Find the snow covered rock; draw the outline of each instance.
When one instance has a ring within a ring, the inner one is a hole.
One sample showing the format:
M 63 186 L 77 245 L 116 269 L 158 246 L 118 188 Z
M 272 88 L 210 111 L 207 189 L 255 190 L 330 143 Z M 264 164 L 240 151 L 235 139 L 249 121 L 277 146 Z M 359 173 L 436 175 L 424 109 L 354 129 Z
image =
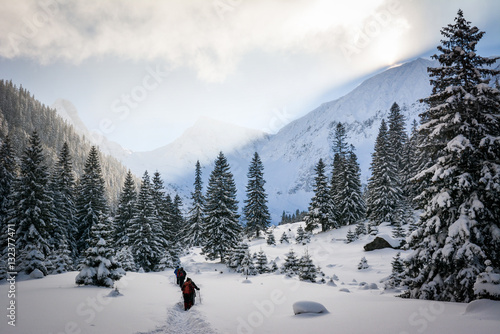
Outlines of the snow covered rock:
M 364 246 L 365 251 L 370 251 L 378 249 L 389 248 L 399 249 L 403 244 L 405 240 L 395 239 L 393 238 L 388 235 L 384 234 L 379 234 L 373 241 L 369 243 Z
M 42 271 L 38 270 L 40 269 L 36 269 L 34 270 L 30 273 L 30 277 L 34 279 L 39 279 L 44 277 L 45 276 Z
M 316 302 L 308 301 L 298 301 L 293 304 L 293 310 L 295 315 L 299 314 L 308 313 L 329 313 L 327 309 L 321 304 Z

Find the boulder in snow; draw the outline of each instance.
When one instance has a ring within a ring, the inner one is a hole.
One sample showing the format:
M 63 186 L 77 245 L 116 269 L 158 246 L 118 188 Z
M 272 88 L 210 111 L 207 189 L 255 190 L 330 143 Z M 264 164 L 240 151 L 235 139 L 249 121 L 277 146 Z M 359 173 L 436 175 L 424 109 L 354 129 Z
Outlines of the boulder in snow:
M 34 279 L 39 279 L 44 277 L 45 276 L 42 271 L 38 270 L 40 269 L 35 269 L 30 273 L 30 277 Z
M 404 240 L 396 239 L 394 239 L 388 235 L 383 234 L 379 234 L 381 235 L 376 236 L 374 240 L 364 246 L 364 250 L 366 251 L 370 251 L 378 249 L 389 248 L 399 249 L 405 242 Z
M 322 313 L 329 313 L 327 309 L 321 304 L 316 302 L 308 301 L 298 301 L 293 304 L 293 310 L 295 315 L 299 314 L 308 313 L 313 313 L 317 314 Z

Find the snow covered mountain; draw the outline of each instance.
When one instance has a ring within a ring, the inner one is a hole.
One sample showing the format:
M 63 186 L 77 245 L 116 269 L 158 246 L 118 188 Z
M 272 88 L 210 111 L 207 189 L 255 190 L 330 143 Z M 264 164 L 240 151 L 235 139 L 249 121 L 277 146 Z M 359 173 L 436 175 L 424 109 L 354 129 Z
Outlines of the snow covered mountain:
M 346 126 L 349 142 L 355 146 L 362 173 L 362 182 L 366 183 L 369 173 L 369 166 L 376 136 L 382 119 L 387 117 L 392 103 L 397 102 L 406 116 L 408 128 L 425 106 L 417 101 L 429 95 L 431 91 L 426 67 L 436 66 L 436 62 L 420 58 L 410 62 L 390 68 L 368 79 L 346 95 L 336 100 L 324 103 L 303 117 L 285 126 L 262 147 L 260 154 L 266 169 L 265 174 L 270 205 L 275 214 L 277 209 L 295 211 L 295 209 L 306 209 L 311 196 L 315 165 L 321 157 L 330 166 L 332 159 L 332 144 L 336 124 L 341 121 Z
M 103 153 L 111 155 L 120 160 L 121 160 L 132 153 L 128 150 L 124 149 L 121 145 L 113 141 L 108 140 L 105 136 L 91 131 L 88 129 L 79 116 L 78 111 L 71 101 L 63 99 L 57 99 L 51 106 L 51 108 L 55 109 L 59 116 L 63 118 L 68 124 L 72 125 L 77 133 L 84 136 L 94 145 L 98 146 Z
M 417 102 L 431 93 L 427 68 L 437 65 L 437 62 L 420 58 L 382 71 L 366 80 L 348 94 L 336 100 L 324 103 L 301 118 L 294 121 L 284 127 L 276 134 L 272 135 L 204 117 L 200 119 L 179 138 L 166 146 L 147 152 L 129 152 L 117 144 L 103 138 L 98 145 L 102 151 L 113 155 L 140 177 L 146 169 L 152 174 L 157 170 L 161 173 L 169 191 L 175 190 L 186 199 L 189 197 L 194 179 L 194 167 L 197 160 L 202 164 L 205 186 L 213 166 L 213 162 L 220 151 L 224 152 L 231 166 L 231 170 L 235 178 L 241 208 L 244 199 L 248 167 L 254 152 L 258 152 L 264 164 L 264 173 L 270 208 L 275 223 L 283 210 L 293 212 L 297 209 L 306 210 L 312 194 L 312 184 L 314 176 L 314 166 L 321 157 L 330 167 L 332 155 L 331 147 L 336 124 L 341 121 L 346 126 L 349 142 L 355 146 L 362 173 L 362 182 L 366 183 L 369 175 L 369 167 L 375 139 L 382 119 L 387 118 L 390 107 L 396 101 L 406 115 L 408 128 L 425 106 Z M 75 109 L 68 101 L 58 100 L 54 105 L 58 112 L 81 132 L 87 136 L 92 137 L 79 118 Z

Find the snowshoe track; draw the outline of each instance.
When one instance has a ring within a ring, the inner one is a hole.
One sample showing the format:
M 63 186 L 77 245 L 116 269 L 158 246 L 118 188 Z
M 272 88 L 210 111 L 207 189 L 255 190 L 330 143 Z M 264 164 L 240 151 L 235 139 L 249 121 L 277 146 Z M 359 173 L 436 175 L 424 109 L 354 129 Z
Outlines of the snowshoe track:
M 150 332 L 142 332 L 136 334 L 217 334 L 217 332 L 211 328 L 210 324 L 206 321 L 201 313 L 200 314 L 194 305 L 189 311 L 184 311 L 184 307 L 182 302 L 178 302 L 167 311 L 167 319 L 165 325 Z

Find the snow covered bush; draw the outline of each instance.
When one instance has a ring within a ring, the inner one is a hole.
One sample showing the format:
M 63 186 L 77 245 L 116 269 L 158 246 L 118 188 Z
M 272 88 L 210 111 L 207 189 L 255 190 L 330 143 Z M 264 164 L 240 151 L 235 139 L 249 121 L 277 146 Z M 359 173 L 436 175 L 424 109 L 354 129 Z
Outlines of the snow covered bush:
M 362 257 L 359 264 L 358 265 L 358 270 L 362 270 L 370 268 L 369 267 L 368 263 L 365 257 Z
M 474 293 L 477 298 L 485 298 L 495 300 L 500 300 L 500 272 L 494 270 L 491 266 L 491 260 L 485 261 L 486 268 L 484 272 L 479 274 L 474 285 Z

